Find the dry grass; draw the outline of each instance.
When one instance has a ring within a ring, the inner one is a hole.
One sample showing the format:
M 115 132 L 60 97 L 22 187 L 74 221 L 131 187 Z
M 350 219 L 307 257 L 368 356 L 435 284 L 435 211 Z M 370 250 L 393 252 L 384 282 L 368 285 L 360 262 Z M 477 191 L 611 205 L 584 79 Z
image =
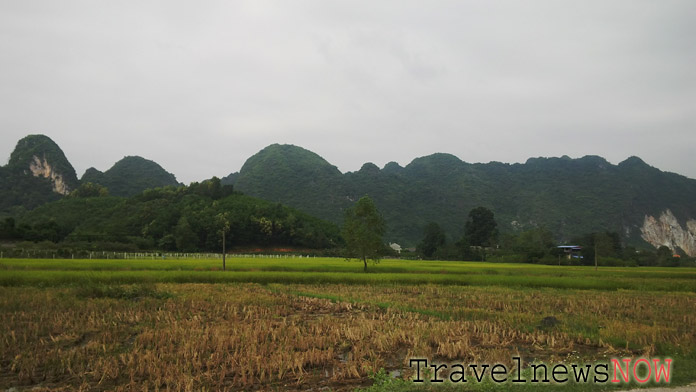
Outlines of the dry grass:
M 533 360 L 591 360 L 609 356 L 650 352 L 663 345 L 691 350 L 696 346 L 696 302 L 692 294 L 542 290 L 515 291 L 498 287 L 479 288 L 429 286 L 425 287 L 405 286 L 385 287 L 329 285 L 262 286 L 254 284 L 160 284 L 140 297 L 90 297 L 73 288 L 0 288 L 0 388 L 23 386 L 49 390 L 181 390 L 302 389 L 324 386 L 339 389 L 366 384 L 368 373 L 381 369 L 407 369 L 411 356 L 470 363 L 511 363 L 512 356 L 521 355 L 527 362 Z M 542 318 L 551 315 L 561 322 L 552 328 L 537 327 Z M 140 292 L 126 289 L 114 292 Z

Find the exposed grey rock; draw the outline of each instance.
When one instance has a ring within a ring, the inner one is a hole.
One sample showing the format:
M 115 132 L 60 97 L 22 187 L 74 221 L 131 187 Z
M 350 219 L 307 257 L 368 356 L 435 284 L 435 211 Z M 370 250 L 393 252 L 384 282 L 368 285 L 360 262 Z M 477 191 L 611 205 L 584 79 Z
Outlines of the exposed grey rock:
M 663 212 L 658 219 L 652 216 L 645 216 L 644 222 L 641 228 L 641 237 L 647 242 L 656 247 L 666 246 L 674 251 L 680 247 L 688 256 L 696 256 L 696 220 L 690 220 L 686 222 L 686 228 L 682 227 L 672 212 L 668 209 Z

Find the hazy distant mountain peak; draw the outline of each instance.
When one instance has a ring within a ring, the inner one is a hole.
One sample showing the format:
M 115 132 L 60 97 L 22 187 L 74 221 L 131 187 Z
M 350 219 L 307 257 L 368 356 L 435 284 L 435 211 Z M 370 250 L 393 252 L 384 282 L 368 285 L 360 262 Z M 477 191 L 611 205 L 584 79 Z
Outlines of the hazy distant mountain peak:
M 403 170 L 403 167 L 398 164 L 397 162 L 393 161 L 391 161 L 386 164 L 382 170 L 382 171 L 386 173 L 397 174 Z
M 263 149 L 248 159 L 242 167 L 240 171 L 240 181 L 250 170 L 254 170 L 261 165 L 274 165 L 276 170 L 293 171 L 306 171 L 310 172 L 317 171 L 322 171 L 328 174 L 341 175 L 340 171 L 319 155 L 313 152 L 297 146 L 288 144 L 272 144 Z
M 381 172 L 378 166 L 371 162 L 366 162 L 368 163 L 363 164 L 360 170 L 358 171 L 365 173 L 377 173 Z
M 632 156 L 619 163 L 619 166 L 642 166 L 647 167 L 650 165 L 648 165 L 640 158 L 636 156 Z
M 91 168 L 86 171 L 81 180 L 82 183 L 90 182 L 101 185 L 107 188 L 110 194 L 116 196 L 131 196 L 150 188 L 169 186 L 178 186 L 179 184 L 174 175 L 168 172 L 155 162 L 139 156 L 126 156 L 117 162 L 109 169 L 103 173 L 96 169 Z
M 85 172 L 80 179 L 81 183 L 92 182 L 94 183 L 96 179 L 100 178 L 103 174 L 103 172 L 102 172 L 97 169 L 93 167 L 89 167 Z
M 335 220 L 339 219 L 342 215 L 341 208 L 345 197 L 341 185 L 342 174 L 338 169 L 316 153 L 294 145 L 287 145 L 273 144 L 263 149 L 246 160 L 234 182 L 235 189 L 248 194 L 264 194 L 266 199 L 271 201 L 290 200 L 290 204 L 302 209 L 320 208 Z M 325 193 L 326 186 L 339 193 L 336 195 Z

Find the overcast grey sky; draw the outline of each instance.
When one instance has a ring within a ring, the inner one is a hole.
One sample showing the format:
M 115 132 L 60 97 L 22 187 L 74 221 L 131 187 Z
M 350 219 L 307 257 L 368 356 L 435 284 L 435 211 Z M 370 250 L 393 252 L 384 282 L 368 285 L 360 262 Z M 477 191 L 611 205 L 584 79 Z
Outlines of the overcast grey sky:
M 32 133 L 46 134 L 58 143 L 81 176 L 90 165 L 104 171 L 125 155 L 139 155 L 155 161 L 186 183 L 238 171 L 246 159 L 271 143 L 295 144 L 316 152 L 344 172 L 357 170 L 367 161 L 381 166 L 392 160 L 406 166 L 414 158 L 437 152 L 449 152 L 468 162 L 524 162 L 528 157 L 602 155 L 614 164 L 636 154 L 655 167 L 696 178 L 693 152 L 696 146 L 696 1 L 655 0 L 543 1 L 329 1 L 70 1 L 0 1 L 0 158 L 5 162 L 19 138 Z

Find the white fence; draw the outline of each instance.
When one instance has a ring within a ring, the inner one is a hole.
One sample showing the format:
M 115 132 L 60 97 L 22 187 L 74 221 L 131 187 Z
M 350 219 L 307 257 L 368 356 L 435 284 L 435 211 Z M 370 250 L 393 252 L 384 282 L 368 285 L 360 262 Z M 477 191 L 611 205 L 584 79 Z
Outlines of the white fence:
M 11 251 L 0 251 L 0 258 L 25 258 L 48 259 L 149 259 L 153 260 L 158 259 L 222 259 L 222 253 L 186 253 L 164 252 L 121 252 L 99 251 L 87 251 L 67 252 L 55 250 L 20 249 L 16 249 Z M 255 254 L 233 253 L 226 256 L 230 258 L 283 258 L 287 259 L 292 258 L 307 258 L 316 256 L 292 254 Z

